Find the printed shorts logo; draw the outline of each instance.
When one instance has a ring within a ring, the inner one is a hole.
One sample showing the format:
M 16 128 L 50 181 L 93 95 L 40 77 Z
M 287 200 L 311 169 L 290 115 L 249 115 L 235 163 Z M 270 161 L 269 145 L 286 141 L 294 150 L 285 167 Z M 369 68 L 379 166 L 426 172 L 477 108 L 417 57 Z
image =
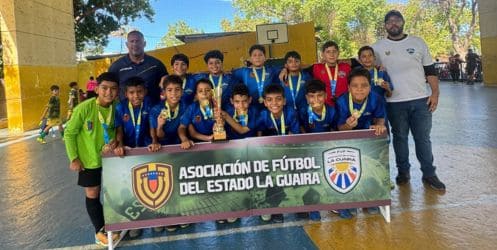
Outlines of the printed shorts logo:
M 357 184 L 360 178 L 362 172 L 361 167 L 361 155 L 359 149 L 348 147 L 337 147 L 323 152 L 324 171 L 324 175 L 329 185 L 338 192 L 344 194 L 350 192 Z
M 135 196 L 142 205 L 152 210 L 156 210 L 164 206 L 171 196 L 173 188 L 172 166 L 170 165 L 159 163 L 149 163 L 136 166 L 131 169 L 133 192 Z

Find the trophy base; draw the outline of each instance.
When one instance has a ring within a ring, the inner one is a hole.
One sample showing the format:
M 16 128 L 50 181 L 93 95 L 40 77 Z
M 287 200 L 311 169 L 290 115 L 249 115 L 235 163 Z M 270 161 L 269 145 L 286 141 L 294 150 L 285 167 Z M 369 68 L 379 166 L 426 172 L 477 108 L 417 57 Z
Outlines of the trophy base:
M 211 141 L 215 142 L 218 142 L 227 141 L 227 136 L 225 131 L 221 132 L 214 132 L 213 135 L 213 140 Z

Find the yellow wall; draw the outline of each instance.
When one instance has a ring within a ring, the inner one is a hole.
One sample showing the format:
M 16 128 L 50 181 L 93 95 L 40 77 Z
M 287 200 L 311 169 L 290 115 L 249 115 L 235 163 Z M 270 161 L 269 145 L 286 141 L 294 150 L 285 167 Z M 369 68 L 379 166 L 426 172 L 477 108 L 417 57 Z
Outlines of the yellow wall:
M 0 5 L 0 29 L 2 33 L 2 39 L 8 122 L 9 132 L 18 133 L 37 127 L 41 113 L 48 100 L 50 93 L 49 87 L 54 84 L 61 86 L 62 114 L 65 114 L 68 89 L 68 82 L 76 80 L 77 72 L 75 56 L 74 23 L 72 4 L 72 0 L 55 0 L 51 1 L 31 0 L 1 0 Z
M 495 25 L 497 22 L 497 1 L 493 0 L 480 0 L 478 10 L 479 10 L 480 18 L 481 45 L 482 51 L 482 64 L 483 68 L 484 84 L 490 86 L 497 86 L 497 40 L 497 26 Z
M 248 50 L 250 46 L 256 43 L 256 36 L 255 32 L 245 33 L 245 34 L 216 38 L 186 44 L 178 46 L 149 51 L 146 53 L 160 59 L 166 66 L 169 73 L 171 73 L 170 59 L 174 54 L 183 53 L 189 57 L 190 63 L 189 72 L 205 71 L 206 67 L 203 58 L 204 54 L 208 51 L 214 49 L 218 49 L 222 51 L 224 55 L 224 69 L 229 70 L 243 66 L 243 61 L 248 58 Z M 313 21 L 307 23 L 297 24 L 288 26 L 289 43 L 272 45 L 272 54 L 273 58 L 280 58 L 284 57 L 285 53 L 290 50 L 297 50 L 301 55 L 304 64 L 310 64 L 316 62 L 316 47 L 314 25 Z M 96 76 L 100 73 L 105 71 L 116 58 L 107 58 L 86 62 L 78 65 L 78 77 L 80 85 L 84 90 L 83 86 L 90 75 Z M 266 53 L 268 57 L 268 46 L 266 46 Z

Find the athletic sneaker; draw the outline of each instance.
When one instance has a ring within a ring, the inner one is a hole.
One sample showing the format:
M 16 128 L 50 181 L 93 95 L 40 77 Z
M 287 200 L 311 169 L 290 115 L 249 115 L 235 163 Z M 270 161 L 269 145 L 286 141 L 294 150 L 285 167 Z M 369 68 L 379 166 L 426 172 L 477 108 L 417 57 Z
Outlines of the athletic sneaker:
M 396 176 L 396 181 L 397 185 L 403 185 L 409 183 L 410 179 L 410 173 L 408 172 L 400 172 L 399 170 L 397 177 Z
M 309 219 L 314 221 L 318 221 L 321 220 L 321 216 L 319 211 L 311 211 L 313 212 L 309 212 Z
M 332 210 L 333 213 L 337 214 L 343 219 L 352 219 L 353 217 L 353 216 L 350 210 L 348 209 L 342 209 L 338 210 Z
M 168 232 L 173 232 L 177 230 L 179 226 L 177 225 L 170 225 L 172 226 L 167 226 L 165 227 Z
M 108 245 L 107 231 L 106 233 L 103 227 L 100 231 L 95 234 L 95 243 L 102 246 L 107 247 Z M 119 238 L 119 233 L 113 233 L 112 238 L 113 242 L 117 241 Z
M 159 233 L 163 231 L 164 231 L 165 227 L 164 226 L 160 226 L 158 227 L 153 227 L 153 231 L 157 233 Z
M 260 217 L 263 221 L 267 222 L 271 220 L 271 214 L 264 214 L 266 215 L 261 215 Z
M 40 143 L 42 144 L 46 144 L 47 143 L 44 138 L 39 137 L 38 136 L 36 140 Z
M 226 221 L 229 223 L 233 223 L 237 221 L 239 219 L 237 218 L 228 218 Z
M 223 224 L 227 222 L 226 220 L 217 220 L 215 221 L 219 224 Z
M 283 214 L 273 214 L 271 218 L 273 222 L 278 223 L 282 223 L 284 221 L 284 217 Z
M 142 233 L 142 229 L 133 229 L 129 230 L 128 234 L 130 238 L 135 238 L 141 235 Z

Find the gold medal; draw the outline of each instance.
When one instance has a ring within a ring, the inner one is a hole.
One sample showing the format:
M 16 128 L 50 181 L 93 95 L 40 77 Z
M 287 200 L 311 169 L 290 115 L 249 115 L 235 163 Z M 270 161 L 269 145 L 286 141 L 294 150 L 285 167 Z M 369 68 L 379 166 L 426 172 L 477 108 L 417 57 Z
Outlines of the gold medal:
M 259 97 L 258 101 L 260 101 L 258 102 L 262 104 L 264 101 L 263 97 Z
M 360 112 L 358 110 L 354 109 L 352 113 L 352 116 L 357 119 L 361 116 Z
M 160 113 L 160 117 L 164 119 L 166 119 L 170 118 L 169 115 L 169 114 L 168 110 L 164 109 L 162 109 Z
M 111 146 L 109 144 L 105 144 L 102 149 L 102 153 L 107 154 L 105 153 L 110 153 L 111 149 Z

